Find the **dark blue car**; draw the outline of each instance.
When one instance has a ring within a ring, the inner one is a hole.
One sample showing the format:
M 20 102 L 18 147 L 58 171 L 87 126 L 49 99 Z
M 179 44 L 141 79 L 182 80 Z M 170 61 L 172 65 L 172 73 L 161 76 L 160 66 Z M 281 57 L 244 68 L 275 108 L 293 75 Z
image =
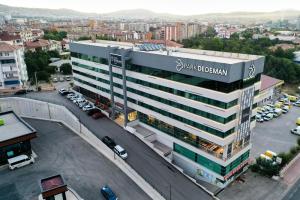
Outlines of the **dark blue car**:
M 105 198 L 107 200 L 118 200 L 118 198 L 109 186 L 105 185 L 107 186 L 103 186 L 101 189 L 101 193 Z

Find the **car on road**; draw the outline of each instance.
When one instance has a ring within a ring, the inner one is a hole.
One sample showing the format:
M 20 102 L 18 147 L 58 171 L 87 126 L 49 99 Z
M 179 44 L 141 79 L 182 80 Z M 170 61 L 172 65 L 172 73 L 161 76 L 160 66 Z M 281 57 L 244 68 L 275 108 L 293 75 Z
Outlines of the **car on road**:
M 116 195 L 108 185 L 106 185 L 102 187 L 100 191 L 102 195 L 103 195 L 106 200 L 118 200 L 118 197 Z
M 101 139 L 103 143 L 109 147 L 110 149 L 114 149 L 114 148 L 116 145 L 115 141 L 108 136 L 106 136 Z
M 300 126 L 296 127 L 298 128 L 291 129 L 291 133 L 296 135 L 300 135 Z
M 35 162 L 34 158 L 32 157 L 30 157 L 26 155 L 21 155 L 8 159 L 9 169 L 13 170 L 17 168 L 20 168 L 27 165 L 32 164 Z
M 127 159 L 128 155 L 124 148 L 119 145 L 116 145 L 114 148 L 114 152 L 124 160 Z
M 105 116 L 99 109 L 99 112 L 94 113 L 92 116 L 93 119 L 97 119 L 105 117 Z

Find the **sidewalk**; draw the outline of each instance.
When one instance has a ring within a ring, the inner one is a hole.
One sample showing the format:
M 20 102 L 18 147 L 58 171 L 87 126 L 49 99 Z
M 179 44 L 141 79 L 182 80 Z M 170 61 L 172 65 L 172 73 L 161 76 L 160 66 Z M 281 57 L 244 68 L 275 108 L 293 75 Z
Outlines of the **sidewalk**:
M 291 165 L 285 173 L 283 178 L 283 182 L 289 186 L 291 186 L 295 184 L 300 177 L 300 156 L 298 156 L 297 160 Z

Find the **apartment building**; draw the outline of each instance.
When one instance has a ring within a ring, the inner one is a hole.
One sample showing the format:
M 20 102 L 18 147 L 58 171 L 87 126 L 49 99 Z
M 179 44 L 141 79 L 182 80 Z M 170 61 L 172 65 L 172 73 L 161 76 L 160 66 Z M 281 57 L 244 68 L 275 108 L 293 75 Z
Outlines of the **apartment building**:
M 195 179 L 203 180 L 220 187 L 224 187 L 233 180 L 247 168 L 251 146 L 251 132 L 255 125 L 255 117 L 259 91 L 261 85 L 260 78 L 264 65 L 264 57 L 260 56 L 179 48 L 174 51 L 161 50 L 161 45 L 135 45 L 128 43 L 105 41 L 98 41 L 94 43 L 86 41 L 70 43 L 71 57 L 75 86 L 80 88 L 81 92 L 91 97 L 109 102 L 111 119 L 119 122 L 122 121 L 124 127 L 141 127 L 154 133 L 151 137 L 172 150 L 170 156 L 173 162 Z
M 8 89 L 21 88 L 27 82 L 28 78 L 26 65 L 24 61 L 24 48 L 19 46 L 12 45 L 2 42 L 0 42 L 0 90 L 3 89 Z

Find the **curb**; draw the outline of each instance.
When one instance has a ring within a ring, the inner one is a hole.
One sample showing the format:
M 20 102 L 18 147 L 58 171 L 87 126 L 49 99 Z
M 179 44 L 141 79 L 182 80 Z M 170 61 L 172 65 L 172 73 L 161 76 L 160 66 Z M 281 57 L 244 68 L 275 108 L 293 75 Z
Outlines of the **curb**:
M 216 196 L 215 196 L 213 192 L 210 191 L 205 187 L 196 182 L 197 181 L 186 174 L 184 172 L 181 168 L 175 165 L 168 159 L 164 156 L 157 150 L 151 145 L 150 146 L 149 142 L 145 141 L 141 136 L 136 133 L 136 131 L 132 132 L 131 130 L 127 130 L 127 127 L 123 127 L 126 131 L 132 134 L 140 140 L 145 144 L 152 150 L 156 153 L 161 157 L 175 168 L 183 175 L 191 181 L 197 186 L 199 187 L 207 193 L 214 199 L 217 200 L 221 200 Z

